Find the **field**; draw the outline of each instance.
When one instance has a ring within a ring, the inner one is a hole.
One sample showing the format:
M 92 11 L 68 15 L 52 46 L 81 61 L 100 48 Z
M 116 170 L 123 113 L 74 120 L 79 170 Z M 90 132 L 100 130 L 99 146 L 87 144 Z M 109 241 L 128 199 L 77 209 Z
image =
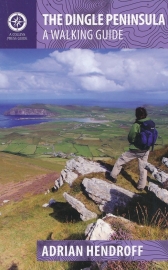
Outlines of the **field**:
M 95 108 L 83 108 L 80 106 L 71 106 L 63 107 L 47 105 L 49 109 L 61 117 L 89 117 L 93 122 L 77 122 L 73 121 L 65 122 L 50 122 L 42 124 L 4 129 L 0 129 L 0 158 L 1 162 L 0 171 L 0 228 L 1 232 L 0 241 L 0 270 L 78 270 L 88 266 L 88 262 L 38 262 L 36 259 L 36 241 L 41 240 L 84 239 L 84 232 L 88 224 L 94 221 L 83 222 L 64 199 L 62 195 L 64 191 L 74 194 L 86 203 L 88 209 L 97 213 L 101 219 L 103 215 L 92 201 L 85 198 L 80 187 L 81 176 L 71 188 L 66 184 L 61 187 L 56 193 L 47 193 L 46 191 L 52 187 L 56 178 L 65 166 L 67 159 L 80 155 L 90 159 L 101 160 L 111 168 L 119 155 L 128 148 L 127 134 L 134 120 L 134 110 L 130 109 L 116 109 L 93 107 Z M 148 206 L 139 206 L 139 210 L 142 215 L 142 220 L 138 220 L 138 217 L 134 214 L 134 220 L 131 211 L 123 215 L 141 225 L 135 228 L 136 232 L 135 239 L 167 240 L 168 234 L 167 228 L 160 227 L 158 223 L 150 223 L 149 216 L 154 215 L 150 208 L 154 200 L 150 197 Z M 167 134 L 168 114 L 168 106 L 162 107 L 147 107 L 149 115 L 156 123 L 159 135 L 154 151 L 150 155 L 150 162 L 160 167 L 160 161 L 162 156 L 168 156 L 168 138 Z M 132 182 L 138 181 L 138 168 L 135 161 L 125 167 L 125 173 L 119 175 L 118 185 L 128 189 L 133 192 L 138 192 Z M 57 201 L 57 208 L 44 208 L 41 206 L 52 198 Z M 159 262 L 156 269 L 167 270 L 167 262 Z M 5 204 L 1 204 L 3 199 L 7 194 L 11 194 L 11 198 L 9 202 Z M 143 191 L 142 196 L 144 200 L 148 198 L 148 193 Z M 105 176 L 102 172 L 99 176 L 102 180 L 106 181 Z M 163 217 L 167 217 L 167 213 L 163 212 Z M 153 204 L 152 211 L 155 206 Z
M 79 155 L 90 158 L 103 157 L 111 157 L 115 158 L 120 155 L 120 153 L 128 148 L 127 135 L 130 128 L 134 120 L 134 111 L 130 109 L 117 109 L 93 107 L 89 108 L 90 107 L 72 106 L 63 107 L 55 106 L 50 106 L 46 106 L 52 111 L 59 112 L 59 117 L 82 117 L 81 118 L 89 117 L 90 123 L 86 122 L 79 123 L 71 120 L 68 122 L 51 122 L 38 125 L 5 129 L 0 129 L 0 151 L 19 155 L 35 157 L 40 157 L 45 155 L 47 157 L 55 156 L 60 152 L 68 155 L 73 154 L 79 157 Z M 168 106 L 160 107 L 156 107 L 148 106 L 149 115 L 156 123 L 159 134 L 156 149 L 161 148 L 168 143 L 167 128 L 168 118 L 167 114 L 168 110 Z

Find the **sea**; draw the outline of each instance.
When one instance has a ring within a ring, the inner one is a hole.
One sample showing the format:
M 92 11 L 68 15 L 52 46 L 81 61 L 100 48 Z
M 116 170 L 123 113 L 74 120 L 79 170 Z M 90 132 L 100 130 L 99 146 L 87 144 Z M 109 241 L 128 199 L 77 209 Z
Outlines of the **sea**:
M 0 128 L 10 128 L 20 126 L 30 125 L 43 123 L 48 122 L 61 122 L 59 121 L 66 122 L 72 121 L 79 122 L 93 122 L 93 119 L 87 118 L 61 118 L 55 119 L 42 117 L 32 116 L 31 117 L 5 116 L 4 113 L 10 109 L 18 105 L 28 105 L 37 103 L 44 104 L 66 105 L 70 105 L 91 106 L 95 106 L 111 108 L 135 108 L 138 106 L 142 106 L 142 103 L 135 101 L 129 102 L 119 101 L 111 102 L 113 101 L 108 101 L 86 100 L 67 100 L 63 99 L 65 100 L 34 100 L 28 100 L 10 101 L 6 101 L 0 102 Z M 163 102 L 158 105 L 165 105 L 164 102 Z M 155 105 L 157 104 L 153 104 L 151 105 Z

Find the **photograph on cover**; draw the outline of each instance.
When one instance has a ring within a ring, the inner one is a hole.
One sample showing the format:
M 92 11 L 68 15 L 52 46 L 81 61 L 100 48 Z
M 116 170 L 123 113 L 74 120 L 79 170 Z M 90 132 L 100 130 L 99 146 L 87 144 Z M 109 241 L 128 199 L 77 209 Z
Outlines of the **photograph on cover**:
M 36 256 L 37 250 L 37 241 L 53 240 L 152 240 L 167 240 L 168 200 L 168 138 L 167 134 L 168 114 L 168 97 L 167 93 L 168 77 L 168 55 L 165 49 L 45 49 L 0 49 L 0 157 L 1 161 L 0 172 L 0 226 L 1 230 L 0 243 L 0 269 L 20 270 L 91 269 L 149 269 L 166 269 L 167 261 L 142 261 L 140 249 L 124 253 L 120 251 L 119 255 L 126 259 L 101 261 L 97 260 L 107 250 L 97 250 L 97 259 L 90 261 L 84 260 L 74 261 L 72 257 L 77 255 L 82 256 L 79 247 L 67 246 L 63 249 L 53 249 L 51 253 L 47 248 L 42 250 L 42 256 L 50 256 L 49 261 L 39 261 Z M 129 260 L 128 256 L 140 256 L 138 261 Z M 62 261 L 61 256 L 71 256 L 72 260 Z M 54 255 L 60 256 L 60 261 L 51 261 Z

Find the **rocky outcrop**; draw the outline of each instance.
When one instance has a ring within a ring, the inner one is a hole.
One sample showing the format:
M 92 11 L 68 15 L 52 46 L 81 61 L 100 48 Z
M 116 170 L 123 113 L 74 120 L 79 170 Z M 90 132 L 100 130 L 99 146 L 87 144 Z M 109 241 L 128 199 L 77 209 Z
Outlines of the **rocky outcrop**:
M 151 173 L 154 178 L 160 183 L 156 184 L 158 183 L 155 184 L 149 181 L 148 190 L 152 192 L 162 201 L 167 204 L 168 204 L 168 174 L 158 168 L 157 168 L 153 165 L 149 163 L 144 163 L 143 165 L 146 170 Z M 167 166 L 168 166 L 168 159 L 164 157 L 161 162 Z
M 84 221 L 86 221 L 92 219 L 97 218 L 97 214 L 92 212 L 86 208 L 84 204 L 72 196 L 71 197 L 68 193 L 64 192 L 63 195 L 66 201 L 75 209 L 80 213 L 80 218 Z
M 106 168 L 102 166 L 98 163 L 97 162 L 89 161 L 81 157 L 77 157 L 68 161 L 67 162 L 64 170 L 62 170 L 60 176 L 55 182 L 55 188 L 57 189 L 61 186 L 62 186 L 64 182 L 68 183 L 71 187 L 72 184 L 79 175 L 83 175 L 91 173 L 102 172 L 106 172 Z
M 96 222 L 88 225 L 85 231 L 86 240 L 109 240 L 112 234 L 116 233 L 115 232 L 108 223 L 101 219 L 98 219 Z
M 79 158 L 69 160 L 66 165 L 66 169 L 70 171 L 75 171 L 79 172 L 77 173 L 83 175 L 95 172 L 106 172 L 106 168 L 104 167 L 98 163 L 93 161 L 86 160 L 86 159 L 82 157 L 77 157 Z
M 149 163 L 144 163 L 144 168 L 151 173 L 154 178 L 161 183 L 165 182 L 168 178 L 168 174 L 155 167 L 155 166 Z
M 159 199 L 167 204 L 168 204 L 168 191 L 165 189 L 159 187 L 158 185 L 151 182 L 150 181 L 148 188 L 148 190 L 154 193 Z
M 73 172 L 74 171 L 70 171 L 66 169 L 64 169 L 61 173 L 62 182 L 66 182 L 67 183 L 71 186 L 74 181 L 78 176 L 78 174 Z
M 11 116 L 45 116 L 50 117 L 55 115 L 51 112 L 45 109 L 39 108 L 23 108 L 15 107 L 4 113 L 4 115 Z
M 123 188 L 119 187 L 114 184 L 109 183 L 96 178 L 84 178 L 83 182 L 82 183 L 85 188 L 85 190 L 90 198 L 98 204 L 99 206 L 100 211 L 107 213 L 113 213 L 113 211 L 117 208 L 125 208 L 134 197 L 138 197 L 139 196 Z

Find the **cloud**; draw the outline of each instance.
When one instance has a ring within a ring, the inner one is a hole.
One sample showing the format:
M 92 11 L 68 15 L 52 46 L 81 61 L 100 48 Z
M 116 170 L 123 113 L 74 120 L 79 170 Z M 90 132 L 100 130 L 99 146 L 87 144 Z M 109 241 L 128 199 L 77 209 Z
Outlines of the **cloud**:
M 0 88 L 3 88 L 1 89 L 6 88 L 9 86 L 8 77 L 9 76 L 4 75 L 6 74 L 0 73 Z
M 101 69 L 99 67 L 100 63 L 97 61 L 95 56 L 96 56 L 94 52 L 90 50 L 80 49 L 72 49 L 72 50 L 61 52 L 56 51 L 49 55 L 52 57 L 57 61 L 63 65 L 66 65 L 68 69 L 68 74 L 74 76 L 87 73 L 101 73 Z
M 57 51 L 57 50 L 40 59 L 36 59 L 34 62 L 27 64 L 23 63 L 3 69 L 0 70 L 0 89 L 1 93 L 4 91 L 12 93 L 38 93 L 47 93 L 51 96 L 53 94 L 60 95 L 68 93 L 76 94 L 80 92 L 84 93 L 118 93 L 122 92 L 131 93 L 138 93 L 142 95 L 146 93 L 150 93 L 166 92 L 168 83 L 168 55 L 166 50 L 160 49 L 129 50 L 129 49 L 101 51 L 102 50 L 97 51 L 85 49 L 70 49 L 72 50 Z

